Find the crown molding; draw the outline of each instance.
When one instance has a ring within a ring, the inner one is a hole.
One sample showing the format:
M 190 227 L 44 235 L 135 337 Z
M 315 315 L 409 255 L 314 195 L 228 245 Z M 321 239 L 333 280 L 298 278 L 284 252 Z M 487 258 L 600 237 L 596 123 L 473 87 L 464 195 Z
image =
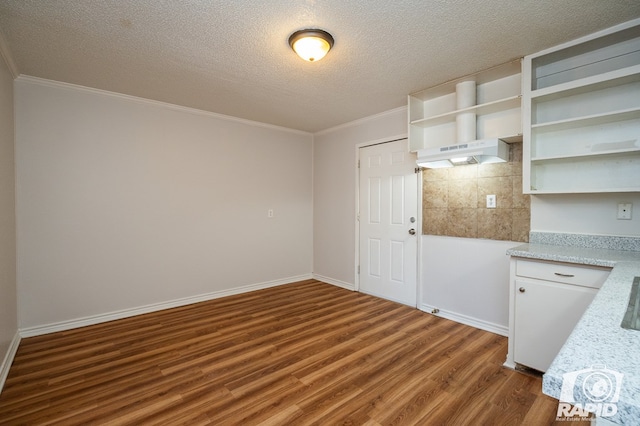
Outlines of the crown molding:
M 1 30 L 0 31 L 0 55 L 4 60 L 13 78 L 15 79 L 20 75 L 12 55 L 5 38 Z
M 376 120 L 388 115 L 392 115 L 404 111 L 406 115 L 406 113 L 408 108 L 406 105 L 399 107 L 379 113 L 359 119 L 349 122 L 345 123 L 326 129 L 314 133 L 314 136 L 318 136 L 333 132 L 342 129 L 359 125 L 363 124 L 369 121 Z
M 35 77 L 22 74 L 15 81 L 35 84 L 48 87 L 59 88 L 78 91 L 125 100 L 138 103 L 150 105 L 176 111 L 218 119 L 222 120 L 235 122 L 255 127 L 259 127 L 267 129 L 281 131 L 308 136 L 312 136 L 312 133 L 300 130 L 250 120 L 208 111 L 173 104 L 110 91 L 83 86 L 75 84 Z

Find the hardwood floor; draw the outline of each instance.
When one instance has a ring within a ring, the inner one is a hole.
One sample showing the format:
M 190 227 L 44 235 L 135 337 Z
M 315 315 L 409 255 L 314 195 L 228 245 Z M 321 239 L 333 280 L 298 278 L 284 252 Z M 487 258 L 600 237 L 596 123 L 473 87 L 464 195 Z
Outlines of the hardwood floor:
M 156 424 L 223 425 L 360 424 L 545 425 L 554 423 L 557 401 L 541 394 L 541 379 L 502 368 L 508 339 L 391 302 L 311 280 L 54 334 L 23 339 L 0 398 L 0 424 Z

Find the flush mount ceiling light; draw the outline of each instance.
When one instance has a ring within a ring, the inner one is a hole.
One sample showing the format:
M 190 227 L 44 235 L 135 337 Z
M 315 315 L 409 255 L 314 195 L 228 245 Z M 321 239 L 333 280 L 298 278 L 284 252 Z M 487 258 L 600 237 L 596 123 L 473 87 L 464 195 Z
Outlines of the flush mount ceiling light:
M 334 44 L 334 39 L 328 32 L 318 29 L 304 29 L 293 33 L 289 38 L 289 44 L 294 51 L 303 59 L 310 62 L 314 62 L 320 60 L 327 54 Z

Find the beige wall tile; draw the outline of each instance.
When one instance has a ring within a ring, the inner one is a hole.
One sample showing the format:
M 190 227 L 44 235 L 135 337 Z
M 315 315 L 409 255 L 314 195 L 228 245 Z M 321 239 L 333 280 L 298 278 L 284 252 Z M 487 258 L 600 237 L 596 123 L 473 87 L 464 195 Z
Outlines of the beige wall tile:
M 477 208 L 477 198 L 478 194 L 477 187 L 477 180 L 475 179 L 461 180 L 452 180 L 448 181 L 448 208 Z
M 510 151 L 509 162 L 514 163 L 520 163 L 522 162 L 523 152 L 523 145 L 520 141 L 520 143 L 516 143 L 510 144 Z
M 442 180 L 448 180 L 448 169 L 444 168 L 439 169 L 423 169 L 423 181 L 426 182 Z
M 502 162 L 504 163 L 499 163 L 483 164 L 478 167 L 478 178 L 489 177 L 511 176 L 514 174 L 513 169 L 513 164 L 509 162 Z
M 523 194 L 523 190 L 522 175 L 518 176 L 513 176 L 513 208 L 530 210 L 530 195 L 526 194 Z
M 447 181 L 432 181 L 423 187 L 423 208 L 427 209 L 440 208 L 447 208 L 448 204 L 448 186 Z
M 446 235 L 456 237 L 477 238 L 477 209 L 473 208 L 463 208 L 451 209 L 448 209 L 448 226 Z
M 522 176 L 522 165 L 523 151 L 523 147 L 522 143 L 511 144 L 510 155 L 510 159 L 509 161 L 512 165 L 512 174 L 515 176 Z
M 529 242 L 530 220 L 530 208 L 517 208 L 512 210 L 513 214 L 513 222 L 512 235 L 511 240 L 521 242 Z
M 497 240 L 511 240 L 512 236 L 512 209 L 488 209 L 478 209 L 478 238 L 483 238 Z
M 424 169 L 423 174 L 423 233 L 430 235 L 442 235 L 472 238 L 481 238 L 527 242 L 530 228 L 530 196 L 522 194 L 522 143 L 510 144 L 510 160 L 506 163 L 461 166 L 444 169 Z M 497 209 L 486 209 L 486 197 L 490 194 L 496 194 Z
M 448 212 L 446 208 L 431 208 L 429 209 L 425 209 L 423 213 L 423 233 L 429 235 L 447 235 L 448 223 Z
M 467 165 L 459 166 L 443 169 L 441 170 L 447 170 L 448 174 L 447 180 L 464 180 L 473 179 L 477 178 L 478 169 L 478 165 L 474 164 L 472 165 Z

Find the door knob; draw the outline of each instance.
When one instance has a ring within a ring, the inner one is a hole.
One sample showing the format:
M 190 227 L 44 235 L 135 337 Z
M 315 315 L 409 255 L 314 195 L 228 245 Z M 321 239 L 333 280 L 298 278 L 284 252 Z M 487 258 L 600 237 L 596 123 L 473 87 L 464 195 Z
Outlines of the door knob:
M 411 229 L 408 231 L 410 235 L 415 235 L 416 233 L 415 229 L 411 228 L 413 229 Z
M 524 293 L 526 292 L 524 291 L 526 291 L 524 287 L 520 287 L 519 290 L 519 292 Z

